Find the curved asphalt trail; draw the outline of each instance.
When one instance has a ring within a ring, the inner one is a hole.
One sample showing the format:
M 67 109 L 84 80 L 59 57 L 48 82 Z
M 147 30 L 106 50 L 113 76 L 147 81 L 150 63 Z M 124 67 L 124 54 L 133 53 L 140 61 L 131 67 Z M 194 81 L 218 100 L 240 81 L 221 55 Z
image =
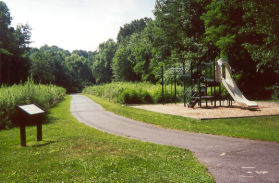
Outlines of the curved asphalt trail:
M 194 152 L 199 161 L 207 166 L 217 182 L 224 183 L 269 183 L 267 182 L 279 183 L 279 143 L 271 142 L 266 142 L 234 138 L 206 134 L 192 133 L 182 131 L 166 129 L 118 116 L 113 113 L 106 111 L 99 105 L 95 103 L 86 96 L 77 94 L 78 95 L 72 95 L 71 108 L 71 112 L 74 117 L 87 125 L 106 132 L 139 140 L 158 144 L 169 145 L 188 149 Z

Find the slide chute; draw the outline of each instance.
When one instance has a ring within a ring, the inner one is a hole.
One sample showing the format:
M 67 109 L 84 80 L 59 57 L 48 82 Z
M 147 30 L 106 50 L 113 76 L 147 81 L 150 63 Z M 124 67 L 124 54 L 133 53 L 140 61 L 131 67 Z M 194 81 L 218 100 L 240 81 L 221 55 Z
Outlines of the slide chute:
M 236 102 L 240 105 L 246 107 L 258 107 L 257 103 L 253 101 L 250 101 L 247 99 L 245 97 L 239 89 L 236 83 L 233 79 L 232 77 L 232 73 L 230 65 L 223 59 L 222 58 L 217 61 L 215 72 L 215 78 L 217 82 L 222 82 L 222 83 L 228 92 L 234 100 Z

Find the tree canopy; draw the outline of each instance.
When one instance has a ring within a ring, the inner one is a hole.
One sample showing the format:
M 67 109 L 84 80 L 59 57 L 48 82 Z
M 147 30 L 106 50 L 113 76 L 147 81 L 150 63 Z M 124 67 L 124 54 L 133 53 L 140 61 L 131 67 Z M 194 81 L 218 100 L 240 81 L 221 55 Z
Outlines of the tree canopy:
M 26 79 L 28 75 L 28 68 L 29 64 L 28 59 L 24 53 L 28 50 L 28 46 L 30 42 L 31 33 L 31 29 L 29 25 L 19 25 L 15 28 L 11 26 L 11 22 L 12 18 L 10 14 L 9 10 L 6 4 L 2 1 L 0 1 L 0 83 L 12 84 Z M 13 72 L 16 70 L 18 72 Z
M 31 32 L 30 25 L 19 25 L 14 28 L 11 24 L 12 19 L 8 8 L 4 2 L 0 1 L 0 66 L 1 74 L 0 79 L 1 83 L 12 84 L 26 79 L 31 73 L 37 82 L 57 84 L 66 88 L 70 91 L 79 91 L 85 86 L 92 84 L 100 84 L 115 81 L 147 81 L 155 83 L 160 80 L 160 65 L 172 65 L 193 62 L 199 63 L 216 61 L 220 57 L 227 58 L 234 71 L 239 86 L 245 95 L 254 98 L 262 98 L 269 97 L 272 92 L 279 94 L 279 0 L 156 0 L 153 19 L 147 17 L 134 20 L 120 27 L 116 42 L 111 39 L 99 44 L 98 49 L 94 51 L 76 50 L 71 52 L 55 46 L 44 46 L 40 48 L 29 48 Z M 12 72 L 17 69 L 16 73 Z

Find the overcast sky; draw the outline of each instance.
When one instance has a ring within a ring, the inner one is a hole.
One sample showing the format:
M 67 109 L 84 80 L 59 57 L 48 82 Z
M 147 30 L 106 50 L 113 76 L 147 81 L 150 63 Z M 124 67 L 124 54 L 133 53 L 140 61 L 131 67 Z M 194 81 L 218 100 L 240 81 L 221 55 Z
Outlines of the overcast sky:
M 116 39 L 120 26 L 130 22 L 135 19 L 139 19 L 145 17 L 149 17 L 153 18 L 152 10 L 154 10 L 155 0 L 4 0 L 8 7 L 13 18 L 12 25 L 14 26 L 20 23 L 24 24 L 27 23 L 32 27 L 32 47 L 39 47 L 45 44 L 58 46 L 71 51 L 75 49 L 81 49 L 89 51 L 93 51 L 96 50 L 99 44 L 111 38 Z

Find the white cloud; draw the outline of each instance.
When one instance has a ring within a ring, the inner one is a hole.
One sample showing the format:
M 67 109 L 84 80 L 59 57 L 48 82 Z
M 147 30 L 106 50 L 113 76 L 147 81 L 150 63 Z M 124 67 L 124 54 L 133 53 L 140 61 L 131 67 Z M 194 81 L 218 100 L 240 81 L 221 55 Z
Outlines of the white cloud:
M 153 17 L 152 11 L 155 4 L 155 0 L 19 0 L 5 0 L 13 18 L 13 25 L 20 23 L 29 23 L 32 28 L 32 41 L 34 41 L 31 46 L 39 47 L 45 44 L 52 45 L 56 45 L 65 49 L 71 50 L 76 49 L 95 50 L 100 43 L 105 41 L 110 38 L 115 39 L 119 30 L 120 26 L 133 20 L 145 17 Z

